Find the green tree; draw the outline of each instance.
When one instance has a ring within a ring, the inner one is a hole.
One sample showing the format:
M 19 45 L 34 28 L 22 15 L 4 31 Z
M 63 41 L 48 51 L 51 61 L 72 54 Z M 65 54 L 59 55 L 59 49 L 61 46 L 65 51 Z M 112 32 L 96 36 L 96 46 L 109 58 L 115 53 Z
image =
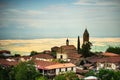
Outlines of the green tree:
M 65 76 L 61 74 L 56 76 L 55 76 L 54 80 L 66 80 Z
M 36 55 L 38 53 L 35 51 L 31 51 L 30 56 Z
M 105 79 L 110 80 L 119 80 L 120 78 L 120 71 L 116 71 L 107 69 L 100 69 L 97 73 L 94 71 L 90 71 L 84 76 L 95 76 L 99 78 L 101 80 L 107 80 Z
M 97 74 L 98 78 L 100 78 L 102 80 L 107 80 L 105 79 L 112 80 L 119 80 L 120 78 L 120 71 L 117 71 L 105 69 L 103 69 L 99 70 L 99 73 Z
M 9 72 L 11 71 L 11 67 L 7 67 L 3 66 L 0 65 L 0 80 L 9 80 Z
M 106 52 L 110 52 L 118 54 L 120 54 L 120 47 L 111 47 L 111 46 L 107 48 L 106 51 Z
M 41 77 L 36 77 L 35 80 L 49 80 L 44 76 L 39 76 Z
M 74 80 L 78 78 L 76 74 L 74 72 L 70 71 L 68 72 L 67 72 L 64 74 L 66 78 L 66 80 Z
M 52 51 L 51 54 L 54 58 L 56 58 L 56 54 L 58 54 L 54 51 Z
M 96 72 L 92 70 L 89 71 L 89 72 L 84 75 L 87 76 L 96 76 L 95 72 L 96 74 Z
M 22 62 L 18 64 L 20 65 L 18 65 L 14 68 L 14 72 L 15 80 L 35 80 L 35 76 L 36 78 L 39 74 L 40 75 L 38 71 L 36 69 L 33 62 L 31 61 L 27 62 Z
M 77 47 L 78 54 L 79 53 L 81 52 L 80 45 L 80 40 L 78 35 Z
M 79 79 L 75 73 L 71 71 L 68 71 L 68 72 L 61 74 L 57 75 L 54 79 L 55 80 L 79 80 Z
M 90 52 L 92 44 L 91 42 L 87 42 L 83 44 L 82 47 L 82 54 L 84 57 L 88 57 L 92 55 L 92 53 Z
M 15 54 L 14 57 L 20 57 L 22 55 L 18 54 Z

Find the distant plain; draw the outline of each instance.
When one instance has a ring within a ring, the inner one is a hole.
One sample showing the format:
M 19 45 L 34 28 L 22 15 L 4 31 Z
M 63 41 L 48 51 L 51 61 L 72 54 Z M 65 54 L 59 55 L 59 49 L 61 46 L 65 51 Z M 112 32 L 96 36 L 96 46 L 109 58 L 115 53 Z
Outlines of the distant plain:
M 42 39 L 37 39 L 21 40 L 0 40 L 0 50 L 10 50 L 13 55 L 16 54 L 26 55 L 30 54 L 31 51 L 34 51 L 41 52 L 45 50 L 51 50 L 51 47 L 57 46 L 59 47 L 66 44 L 66 38 L 46 38 Z M 103 52 L 110 46 L 116 47 L 114 46 L 120 47 L 120 38 L 90 38 L 90 41 L 93 45 L 91 51 L 95 52 L 99 52 L 101 51 Z M 74 45 L 76 48 L 77 44 L 77 38 L 69 38 L 70 45 Z M 80 43 L 82 46 L 82 38 L 80 38 Z

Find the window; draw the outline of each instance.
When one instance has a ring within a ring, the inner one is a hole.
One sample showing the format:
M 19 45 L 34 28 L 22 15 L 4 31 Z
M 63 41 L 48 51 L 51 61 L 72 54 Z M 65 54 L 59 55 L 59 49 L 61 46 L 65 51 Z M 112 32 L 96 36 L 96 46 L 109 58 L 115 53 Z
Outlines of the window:
M 71 69 L 73 72 L 73 67 Z
M 60 67 L 59 72 L 61 72 L 61 68 Z
M 60 55 L 60 58 L 63 59 L 63 55 Z
M 67 68 L 65 68 L 65 71 L 67 71 Z

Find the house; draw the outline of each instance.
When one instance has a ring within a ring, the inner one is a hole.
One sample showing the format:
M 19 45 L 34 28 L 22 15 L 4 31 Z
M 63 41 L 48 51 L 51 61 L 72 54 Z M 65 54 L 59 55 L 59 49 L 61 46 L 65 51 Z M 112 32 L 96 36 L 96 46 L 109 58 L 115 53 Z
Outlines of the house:
M 70 63 L 60 63 L 52 62 L 44 61 L 36 60 L 34 61 L 38 70 L 44 75 L 53 76 L 64 73 L 68 71 L 71 71 L 76 72 L 76 66 L 74 64 Z
M 54 59 L 52 55 L 51 57 L 51 55 L 46 53 L 47 54 L 42 53 L 38 53 L 40 54 L 37 54 L 33 56 L 32 55 L 32 59 L 39 60 L 48 61 L 52 61 Z
M 78 53 L 74 45 L 63 45 L 65 46 L 61 46 L 58 50 L 57 53 L 57 57 L 56 55 L 57 59 L 59 59 L 70 62 L 74 64 L 77 64 L 79 62 L 80 58 L 82 55 L 78 54 Z
M 10 54 L 11 52 L 7 50 L 2 50 L 1 49 L 0 54 L 7 53 L 5 54 Z
M 59 53 L 58 51 L 57 55 L 57 59 L 60 59 L 64 61 L 70 61 L 70 59 L 68 59 L 68 57 L 67 53 L 62 52 L 64 53 Z
M 0 56 L 3 57 L 8 57 L 12 56 L 10 51 L 6 50 L 1 50 L 0 52 Z
M 87 76 L 89 77 L 85 77 L 84 80 L 98 80 L 98 78 L 94 76 Z
M 32 59 L 32 57 L 28 56 L 17 56 L 19 57 L 14 57 L 9 59 L 14 59 L 14 60 L 19 62 L 22 61 L 23 62 L 28 61 Z
M 6 67 L 15 66 L 19 63 L 13 59 L 0 59 L 0 65 Z
M 87 59 L 88 63 L 89 61 L 90 63 L 95 65 L 96 66 L 96 70 L 98 70 L 102 68 L 107 69 L 114 69 L 112 70 L 120 69 L 120 56 L 118 57 L 92 57 Z

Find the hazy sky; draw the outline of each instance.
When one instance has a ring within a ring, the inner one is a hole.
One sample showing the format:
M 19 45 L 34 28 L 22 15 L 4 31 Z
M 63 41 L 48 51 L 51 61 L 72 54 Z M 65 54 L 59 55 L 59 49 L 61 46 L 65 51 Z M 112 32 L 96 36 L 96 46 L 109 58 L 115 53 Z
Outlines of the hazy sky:
M 60 37 L 77 37 L 78 35 L 82 37 L 84 30 L 87 26 L 87 28 L 90 34 L 90 36 L 95 37 L 120 37 L 120 0 L 0 0 L 0 39 L 19 39 L 38 38 L 46 38 L 53 37 L 51 38 Z

